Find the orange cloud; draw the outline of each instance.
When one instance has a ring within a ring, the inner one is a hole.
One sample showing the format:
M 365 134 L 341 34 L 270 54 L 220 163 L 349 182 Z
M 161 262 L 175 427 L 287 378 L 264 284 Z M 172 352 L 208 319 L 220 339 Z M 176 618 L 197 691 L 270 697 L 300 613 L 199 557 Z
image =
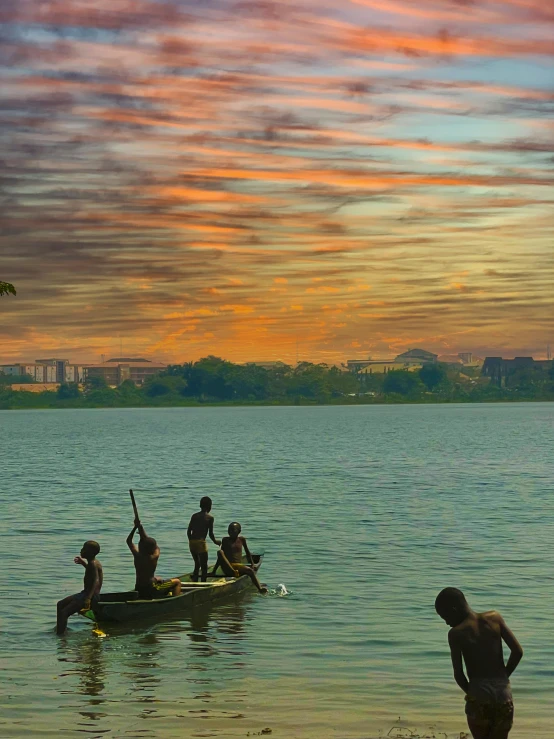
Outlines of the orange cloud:
M 553 56 L 551 8 L 538 0 L 502 0 L 466 8 L 439 0 L 352 0 L 339 8 L 335 2 L 230 3 L 126 2 L 50 0 L 44 3 L 11 3 L 3 6 L 2 58 L 10 68 L 0 91 L 0 136 L 6 141 L 1 176 L 6 205 L 0 237 L 3 273 L 18 286 L 17 300 L 4 303 L 0 340 L 7 361 L 59 350 L 86 359 L 110 352 L 120 332 L 130 350 L 174 361 L 214 353 L 237 360 L 277 356 L 295 360 L 297 335 L 311 358 L 334 361 L 368 345 L 384 355 L 415 342 L 475 349 L 512 347 L 528 354 L 542 345 L 551 323 L 554 134 L 551 124 L 554 100 L 545 69 Z M 525 78 L 513 71 L 523 58 L 530 72 Z

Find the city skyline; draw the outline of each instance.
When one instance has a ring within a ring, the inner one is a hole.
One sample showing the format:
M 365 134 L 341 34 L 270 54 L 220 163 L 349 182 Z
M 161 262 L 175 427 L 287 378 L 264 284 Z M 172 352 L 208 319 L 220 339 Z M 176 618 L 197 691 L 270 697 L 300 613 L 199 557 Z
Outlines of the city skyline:
M 554 179 L 552 166 L 554 147 L 552 72 L 554 13 L 538 0 L 504 0 L 475 4 L 469 0 L 372 0 L 269 2 L 96 2 L 49 1 L 1 7 L 3 34 L 0 134 L 4 158 L 0 279 L 14 283 L 18 295 L 0 297 L 0 340 L 4 362 L 28 361 L 36 355 L 77 356 L 86 363 L 113 356 L 142 356 L 172 363 L 214 354 L 236 362 L 304 359 L 335 364 L 353 357 L 387 358 L 418 346 L 443 355 L 469 350 L 478 356 L 545 356 L 554 338 Z

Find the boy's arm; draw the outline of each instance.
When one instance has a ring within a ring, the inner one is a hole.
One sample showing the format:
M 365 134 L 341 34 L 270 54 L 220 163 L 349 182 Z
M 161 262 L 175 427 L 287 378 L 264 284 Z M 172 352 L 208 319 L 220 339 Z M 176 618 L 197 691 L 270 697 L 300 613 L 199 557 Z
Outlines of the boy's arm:
M 253 566 L 254 565 L 252 557 L 245 538 L 241 536 L 244 548 L 249 564 Z
M 517 639 L 512 632 L 507 626 L 503 618 L 499 615 L 499 619 L 502 638 L 509 648 L 510 650 L 510 656 L 506 665 L 506 670 L 508 677 L 513 673 L 520 661 L 523 655 L 523 650 Z
M 187 532 L 187 536 L 188 540 L 191 540 L 192 536 L 192 532 L 193 518 L 191 517 L 188 527 Z
M 232 568 L 232 565 L 226 555 L 223 549 L 223 542 L 228 537 L 224 537 L 224 540 L 223 540 L 219 550 L 218 551 L 218 557 L 220 557 L 228 567 Z
M 210 539 L 218 546 L 222 545 L 221 544 L 221 541 L 215 538 L 214 531 L 213 533 L 214 519 L 212 516 L 209 523 L 209 527 L 208 531 Z
M 455 680 L 459 687 L 466 693 L 468 692 L 469 684 L 464 672 L 461 646 L 455 635 L 451 630 L 448 635 L 448 639 L 451 653 L 451 657 Z
M 137 520 L 135 522 L 136 529 L 138 530 L 140 539 L 144 539 L 148 537 L 143 526 L 141 522 Z
M 137 554 L 138 550 L 136 546 L 133 542 L 133 538 L 135 533 L 137 530 L 137 526 L 135 525 L 126 540 L 127 545 L 133 554 Z

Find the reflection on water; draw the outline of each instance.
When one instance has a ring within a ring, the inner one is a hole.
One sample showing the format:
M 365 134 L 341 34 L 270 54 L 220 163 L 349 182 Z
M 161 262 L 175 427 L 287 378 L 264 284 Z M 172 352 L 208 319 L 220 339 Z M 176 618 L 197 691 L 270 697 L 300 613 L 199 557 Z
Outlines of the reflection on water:
M 125 644 L 126 648 L 125 666 L 121 673 L 128 682 L 129 686 L 128 695 L 140 703 L 155 703 L 158 698 L 158 690 L 161 680 L 163 659 L 161 654 L 160 641 L 154 632 L 150 631 L 144 634 L 135 634 L 133 639 L 126 640 Z M 156 708 L 143 707 L 141 715 L 146 716 L 156 713 Z
M 94 723 L 94 731 L 99 735 L 103 732 L 102 721 L 109 714 L 98 708 L 109 709 L 109 694 L 119 689 L 118 682 L 123 681 L 127 699 L 137 704 L 136 719 L 154 719 L 167 713 L 168 691 L 172 704 L 184 702 L 179 693 L 184 683 L 189 685 L 189 700 L 202 702 L 202 708 L 189 704 L 176 715 L 205 719 L 214 718 L 241 718 L 244 713 L 233 711 L 222 711 L 217 693 L 219 675 L 209 669 L 209 660 L 217 656 L 226 663 L 229 671 L 247 668 L 246 627 L 252 595 L 245 591 L 226 603 L 208 605 L 178 617 L 170 617 L 159 623 L 146 625 L 134 621 L 129 624 L 102 624 L 105 639 L 96 629 L 72 631 L 58 640 L 57 658 L 61 668 L 59 675 L 63 680 L 59 695 L 81 696 L 74 708 L 80 716 Z M 241 702 L 247 693 L 237 690 L 236 701 Z M 178 661 L 178 671 L 173 668 L 176 656 Z M 79 731 L 87 731 L 80 725 Z
M 85 697 L 84 705 L 79 705 L 79 715 L 96 722 L 107 716 L 105 712 L 99 711 L 97 707 L 103 706 L 106 701 L 105 693 L 106 683 L 106 666 L 103 641 L 99 636 L 91 632 L 82 632 L 71 637 L 65 636 L 58 640 L 58 660 L 61 664 L 60 679 L 75 675 L 79 680 L 72 690 L 62 689 L 62 693 L 74 693 Z

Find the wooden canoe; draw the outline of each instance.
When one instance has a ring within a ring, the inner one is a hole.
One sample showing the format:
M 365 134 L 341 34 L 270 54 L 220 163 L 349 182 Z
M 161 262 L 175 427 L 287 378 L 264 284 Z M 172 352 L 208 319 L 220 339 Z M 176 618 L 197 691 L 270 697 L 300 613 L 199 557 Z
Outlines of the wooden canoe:
M 148 600 L 139 599 L 136 590 L 114 593 L 101 593 L 99 599 L 87 613 L 83 615 L 97 622 L 124 622 L 140 619 L 152 619 L 184 613 L 194 608 L 225 599 L 253 586 L 250 578 L 246 575 L 236 578 L 214 575 L 214 564 L 208 570 L 208 583 L 193 583 L 191 573 L 181 576 L 182 592 L 177 596 L 169 596 Z M 252 555 L 256 572 L 260 568 L 264 554 Z M 249 564 L 244 556 L 243 563 Z

